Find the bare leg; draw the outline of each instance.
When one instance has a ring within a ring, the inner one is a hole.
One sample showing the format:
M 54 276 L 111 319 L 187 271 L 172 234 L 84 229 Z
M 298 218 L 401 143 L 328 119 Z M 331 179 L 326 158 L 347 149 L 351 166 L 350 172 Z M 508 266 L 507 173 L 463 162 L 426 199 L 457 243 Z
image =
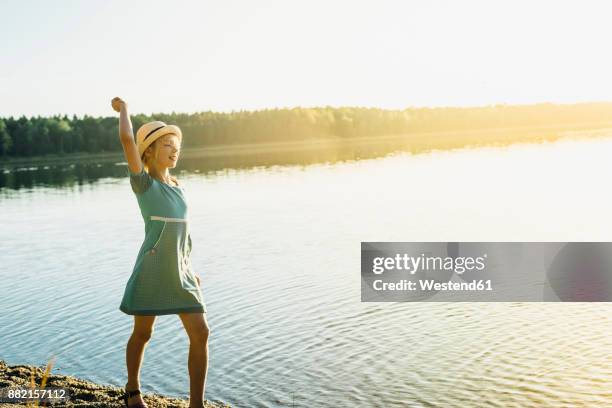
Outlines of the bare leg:
M 190 408 L 204 408 L 204 398 L 206 378 L 208 366 L 208 340 L 210 332 L 204 313 L 185 313 L 179 315 L 190 341 L 188 364 L 188 368 L 190 379 Z
M 125 389 L 131 391 L 140 388 L 140 381 L 139 377 L 144 351 L 152 335 L 156 316 L 138 316 L 134 315 L 134 326 L 133 331 L 127 344 L 126 353 L 126 359 L 128 379 Z M 145 403 L 141 395 L 132 396 L 128 401 L 128 405 L 134 405 L 138 402 Z

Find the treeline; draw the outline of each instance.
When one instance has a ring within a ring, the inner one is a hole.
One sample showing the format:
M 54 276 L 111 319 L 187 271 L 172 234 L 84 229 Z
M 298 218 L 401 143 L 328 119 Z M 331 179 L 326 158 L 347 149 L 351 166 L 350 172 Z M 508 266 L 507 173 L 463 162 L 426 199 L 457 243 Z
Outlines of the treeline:
M 241 111 L 228 113 L 204 112 L 189 114 L 176 113 L 147 115 L 139 114 L 131 116 L 134 132 L 144 123 L 153 120 L 159 120 L 180 126 L 184 134 L 183 147 L 188 148 L 214 145 L 290 141 L 326 138 L 372 137 L 394 135 L 405 135 L 409 138 L 411 133 L 545 125 L 569 125 L 580 123 L 612 121 L 612 102 L 560 105 L 547 103 L 531 105 L 500 105 L 464 108 L 449 107 L 431 108 L 410 108 L 402 110 L 386 110 L 374 108 L 350 107 L 338 108 L 328 107 L 312 108 L 270 109 L 254 111 Z M 85 115 L 81 118 L 74 116 L 0 118 L 0 155 L 4 157 L 17 157 L 53 154 L 119 152 L 121 148 L 118 137 L 118 116 L 98 118 Z

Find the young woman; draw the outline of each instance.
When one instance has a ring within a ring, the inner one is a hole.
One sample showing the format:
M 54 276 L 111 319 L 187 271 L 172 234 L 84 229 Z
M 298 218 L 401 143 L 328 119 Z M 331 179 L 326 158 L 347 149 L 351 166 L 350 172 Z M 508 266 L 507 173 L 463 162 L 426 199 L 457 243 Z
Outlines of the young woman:
M 169 168 L 174 168 L 178 160 L 182 141 L 182 134 L 180 128 L 157 121 L 147 123 L 138 129 L 135 142 L 126 103 L 116 96 L 111 103 L 114 110 L 120 113 L 119 124 L 119 134 L 128 165 L 127 172 L 132 190 L 136 196 L 145 225 L 145 236 L 131 275 L 126 285 L 122 301 L 119 309 L 125 313 L 134 316 L 134 328 L 126 348 L 127 376 L 126 392 L 123 397 L 127 408 L 147 407 L 141 395 L 139 376 L 144 350 L 152 335 L 155 320 L 158 315 L 178 314 L 190 340 L 188 364 L 190 380 L 190 408 L 202 408 L 204 404 L 204 393 L 208 362 L 208 338 L 210 333 L 205 314 L 206 310 L 200 287 L 200 278 L 193 271 L 190 259 L 192 245 L 188 221 L 188 208 L 183 189 L 175 177 L 170 175 Z

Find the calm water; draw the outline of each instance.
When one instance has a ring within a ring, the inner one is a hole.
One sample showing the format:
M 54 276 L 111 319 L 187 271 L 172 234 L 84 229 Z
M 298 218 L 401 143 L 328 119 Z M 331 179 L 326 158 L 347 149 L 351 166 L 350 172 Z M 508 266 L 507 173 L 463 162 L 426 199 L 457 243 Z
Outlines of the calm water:
M 190 200 L 194 268 L 201 274 L 211 330 L 209 375 L 205 397 L 239 406 L 353 407 L 514 406 L 603 406 L 612 404 L 612 305 L 580 303 L 360 303 L 360 241 L 612 241 L 612 200 L 608 179 L 612 171 L 612 140 L 602 140 L 431 153 L 415 156 L 399 154 L 376 159 L 320 164 L 210 170 L 206 163 L 193 162 L 179 175 Z M 10 364 L 43 364 L 55 354 L 56 373 L 73 375 L 120 387 L 125 383 L 124 348 L 131 331 L 132 317 L 117 310 L 143 236 L 143 222 L 125 173 L 125 164 L 32 170 L 38 175 L 3 174 L 0 277 L 5 281 L 0 298 L 1 356 Z M 142 368 L 143 391 L 188 396 L 187 350 L 189 342 L 177 315 L 159 316 Z

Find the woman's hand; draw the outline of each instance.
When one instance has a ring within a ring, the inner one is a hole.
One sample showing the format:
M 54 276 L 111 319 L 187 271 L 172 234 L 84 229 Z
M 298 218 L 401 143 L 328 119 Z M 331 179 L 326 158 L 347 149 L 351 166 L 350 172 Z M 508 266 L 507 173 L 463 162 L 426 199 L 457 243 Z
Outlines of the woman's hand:
M 121 98 L 117 97 L 116 97 L 112 99 L 111 103 L 112 107 L 116 112 L 120 112 L 121 110 L 121 106 L 124 105 L 127 107 L 127 105 Z
M 198 286 L 201 286 L 200 282 L 200 278 L 197 274 L 195 277 L 197 281 Z

